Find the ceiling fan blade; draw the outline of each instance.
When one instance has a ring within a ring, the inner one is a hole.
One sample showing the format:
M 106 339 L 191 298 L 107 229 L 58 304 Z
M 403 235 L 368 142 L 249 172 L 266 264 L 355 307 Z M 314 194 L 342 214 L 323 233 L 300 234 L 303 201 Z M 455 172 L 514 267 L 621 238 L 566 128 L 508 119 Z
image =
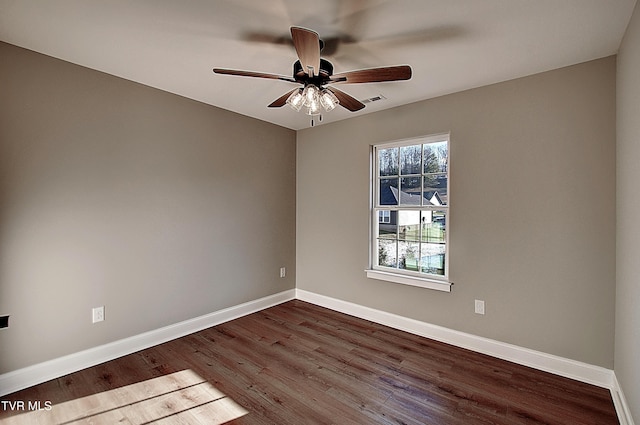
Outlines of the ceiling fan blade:
M 319 36 L 316 32 L 300 27 L 291 27 L 291 33 L 293 42 L 299 59 L 305 73 L 309 74 L 309 67 L 313 67 L 313 74 L 318 76 L 320 69 L 320 43 Z
M 412 75 L 412 70 L 410 66 L 406 65 L 399 66 L 383 67 L 352 71 L 331 75 L 331 83 L 368 83 L 406 80 L 410 79 Z
M 292 93 L 300 89 L 296 88 L 286 93 L 267 106 L 271 108 L 280 107 L 281 107 L 285 105 L 288 98 Z
M 292 82 L 296 82 L 296 80 L 291 77 L 281 75 L 266 73 L 247 71 L 227 69 L 218 68 L 214 68 L 212 72 L 219 74 L 231 75 L 249 77 L 253 77 L 270 79 L 274 79 Z
M 337 97 L 339 101 L 339 105 L 347 109 L 352 112 L 354 112 L 362 109 L 366 106 L 364 104 L 350 95 L 339 90 L 331 86 L 328 90 L 330 90 Z

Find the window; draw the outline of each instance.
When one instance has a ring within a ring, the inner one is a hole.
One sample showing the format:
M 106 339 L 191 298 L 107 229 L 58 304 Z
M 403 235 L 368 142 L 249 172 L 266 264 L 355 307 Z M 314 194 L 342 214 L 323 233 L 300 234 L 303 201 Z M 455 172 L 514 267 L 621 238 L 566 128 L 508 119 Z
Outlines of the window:
M 445 134 L 373 146 L 374 162 L 371 253 L 371 269 L 366 272 L 370 277 L 449 291 L 448 272 L 449 162 L 449 135 Z
M 389 210 L 380 210 L 379 213 L 379 223 L 383 223 L 387 224 L 391 222 L 391 215 Z

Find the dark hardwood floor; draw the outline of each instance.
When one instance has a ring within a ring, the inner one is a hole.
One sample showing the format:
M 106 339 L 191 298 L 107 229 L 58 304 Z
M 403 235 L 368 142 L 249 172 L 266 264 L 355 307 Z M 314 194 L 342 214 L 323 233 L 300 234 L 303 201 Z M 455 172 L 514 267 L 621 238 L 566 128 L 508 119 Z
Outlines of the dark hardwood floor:
M 618 424 L 609 391 L 441 343 L 295 300 L 87 369 L 42 384 L 1 398 L 12 403 L 13 410 L 0 408 L 0 422 L 8 424 L 118 424 L 221 424 L 448 424 Z M 25 402 L 24 410 L 15 403 Z

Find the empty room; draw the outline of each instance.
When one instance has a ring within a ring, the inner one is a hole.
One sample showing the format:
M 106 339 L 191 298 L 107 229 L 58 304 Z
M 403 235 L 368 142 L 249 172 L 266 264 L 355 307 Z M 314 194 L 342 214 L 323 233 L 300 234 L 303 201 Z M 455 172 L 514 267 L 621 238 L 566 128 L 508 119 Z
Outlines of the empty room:
M 640 11 L 635 0 L 494 0 L 200 1 L 0 0 L 0 422 L 8 424 L 634 424 L 640 420 L 640 177 Z

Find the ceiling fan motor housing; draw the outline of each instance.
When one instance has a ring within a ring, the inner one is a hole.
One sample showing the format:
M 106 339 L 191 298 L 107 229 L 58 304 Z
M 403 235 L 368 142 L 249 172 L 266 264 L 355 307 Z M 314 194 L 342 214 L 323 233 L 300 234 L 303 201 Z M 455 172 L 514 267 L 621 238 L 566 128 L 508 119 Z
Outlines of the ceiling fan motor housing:
M 296 81 L 306 84 L 314 84 L 319 87 L 328 83 L 330 78 L 333 74 L 333 65 L 328 61 L 321 58 L 320 61 L 320 68 L 319 72 L 314 71 L 314 76 L 310 77 L 303 68 L 300 59 L 293 64 L 293 76 Z

